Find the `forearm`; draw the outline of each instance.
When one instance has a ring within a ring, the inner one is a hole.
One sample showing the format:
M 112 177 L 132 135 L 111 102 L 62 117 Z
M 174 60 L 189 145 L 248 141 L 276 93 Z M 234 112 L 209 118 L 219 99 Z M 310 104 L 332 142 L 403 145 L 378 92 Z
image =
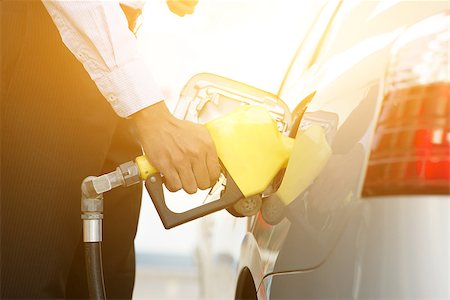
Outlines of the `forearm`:
M 43 1 L 44 4 L 61 34 L 64 43 L 75 56 L 82 63 L 102 94 L 120 117 L 126 117 L 148 106 L 160 101 L 164 98 L 159 88 L 153 79 L 151 73 L 138 49 L 136 38 L 128 28 L 128 22 L 118 3 L 114 1 Z

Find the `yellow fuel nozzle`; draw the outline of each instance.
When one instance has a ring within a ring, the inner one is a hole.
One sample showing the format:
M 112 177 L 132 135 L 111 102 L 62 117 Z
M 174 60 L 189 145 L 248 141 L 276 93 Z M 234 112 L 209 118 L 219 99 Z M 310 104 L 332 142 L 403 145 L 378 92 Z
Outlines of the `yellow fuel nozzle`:
M 262 205 L 261 210 L 263 219 L 268 223 L 274 225 L 281 221 L 285 215 L 285 207 L 289 205 L 312 184 L 315 179 L 322 171 L 326 165 L 332 153 L 332 150 L 327 141 L 325 131 L 321 126 L 313 125 L 304 130 L 299 131 L 295 140 L 289 161 L 281 183 L 277 191 L 273 194 L 266 198 Z
M 138 167 L 140 176 L 145 182 L 148 191 L 165 227 L 170 228 L 224 208 L 236 202 L 241 199 L 260 194 L 268 187 L 273 179 L 282 168 L 286 167 L 293 147 L 293 139 L 282 135 L 279 131 L 276 123 L 265 108 L 257 106 L 240 106 L 231 113 L 220 117 L 205 124 L 214 142 L 219 157 L 225 169 L 227 177 L 227 182 L 224 195 L 218 200 L 182 213 L 174 213 L 167 208 L 164 201 L 164 196 L 162 192 L 160 176 L 151 176 L 157 172 L 145 156 L 137 157 L 135 161 Z
M 266 189 L 281 168 L 285 167 L 292 151 L 293 143 L 293 139 L 282 135 L 279 131 L 275 122 L 272 118 L 270 114 L 265 108 L 256 106 L 241 106 L 231 113 L 211 121 L 205 124 L 214 141 L 217 151 L 219 157 L 226 169 L 230 174 L 245 197 L 247 197 L 261 193 Z

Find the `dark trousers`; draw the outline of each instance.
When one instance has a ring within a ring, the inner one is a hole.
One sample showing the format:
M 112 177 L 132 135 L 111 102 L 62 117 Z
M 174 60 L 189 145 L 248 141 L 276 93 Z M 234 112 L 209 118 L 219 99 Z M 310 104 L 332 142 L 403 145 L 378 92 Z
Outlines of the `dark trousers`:
M 130 133 L 128 121 L 117 117 L 82 66 L 63 44 L 56 27 L 40 1 L 14 1 L 1 1 L 1 56 L 2 60 L 1 103 L 1 298 L 87 298 L 87 291 L 81 234 L 80 205 L 80 184 L 85 177 L 112 171 L 119 164 L 132 159 L 141 153 L 140 147 Z M 134 243 L 140 205 L 141 185 L 128 188 L 121 188 L 105 194 L 103 252 L 105 279 L 108 298 L 131 298 L 135 270 Z

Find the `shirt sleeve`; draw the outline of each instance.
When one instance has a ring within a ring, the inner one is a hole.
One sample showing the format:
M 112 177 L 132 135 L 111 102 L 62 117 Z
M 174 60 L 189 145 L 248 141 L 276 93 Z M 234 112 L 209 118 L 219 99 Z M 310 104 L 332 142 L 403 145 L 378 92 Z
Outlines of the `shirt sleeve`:
M 64 43 L 83 65 L 98 88 L 119 116 L 126 117 L 165 98 L 153 78 L 149 69 L 138 50 L 136 38 L 128 28 L 128 24 L 125 16 L 121 9 L 118 1 L 59 1 L 43 0 L 44 4 L 57 27 Z

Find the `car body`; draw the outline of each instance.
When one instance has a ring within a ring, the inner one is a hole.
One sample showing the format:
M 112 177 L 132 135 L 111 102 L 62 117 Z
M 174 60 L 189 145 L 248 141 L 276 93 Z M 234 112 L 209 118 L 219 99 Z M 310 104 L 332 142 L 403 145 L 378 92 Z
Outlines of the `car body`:
M 450 109 L 448 64 L 450 32 L 448 1 L 329 1 L 322 9 L 308 35 L 302 41 L 277 95 L 290 109 L 291 128 L 298 126 L 297 137 L 314 124 L 321 127 L 333 152 L 306 190 L 291 191 L 296 197 L 285 208 L 285 218 L 276 224 L 269 224 L 261 213 L 251 217 L 236 218 L 224 211 L 205 217 L 201 241 L 198 248 L 202 290 L 206 299 L 308 299 L 313 298 L 446 299 L 450 298 L 450 161 Z M 229 109 L 218 105 L 215 114 L 209 114 L 200 108 L 195 111 L 197 121 L 205 120 Z M 297 169 L 289 175 L 293 181 L 308 176 L 308 170 Z M 178 113 L 188 109 L 179 103 Z

